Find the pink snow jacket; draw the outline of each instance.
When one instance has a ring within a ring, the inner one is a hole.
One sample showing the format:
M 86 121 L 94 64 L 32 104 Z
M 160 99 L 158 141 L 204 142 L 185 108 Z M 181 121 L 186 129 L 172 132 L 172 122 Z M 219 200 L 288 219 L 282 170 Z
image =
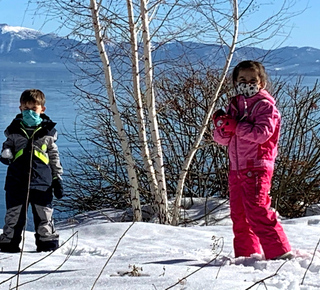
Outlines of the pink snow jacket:
M 239 170 L 251 168 L 262 167 L 274 168 L 274 163 L 277 153 L 277 146 L 279 137 L 281 117 L 279 112 L 276 107 L 274 98 L 265 90 L 261 89 L 257 94 L 249 98 L 245 98 L 242 94 L 232 98 L 227 110 L 228 114 L 238 121 L 235 134 L 226 133 L 215 127 L 213 133 L 213 137 L 216 142 L 222 145 L 228 146 L 229 159 L 230 163 L 230 170 Z

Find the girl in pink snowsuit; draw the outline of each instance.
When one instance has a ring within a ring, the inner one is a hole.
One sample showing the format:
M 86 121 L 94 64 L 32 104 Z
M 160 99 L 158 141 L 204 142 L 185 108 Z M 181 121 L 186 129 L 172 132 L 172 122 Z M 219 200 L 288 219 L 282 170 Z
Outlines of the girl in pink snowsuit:
M 235 257 L 243 256 L 248 257 L 255 253 L 261 254 L 263 250 L 266 259 L 283 258 L 292 258 L 290 245 L 281 225 L 277 220 L 276 212 L 270 209 L 271 200 L 269 194 L 277 150 L 277 145 L 279 136 L 281 116 L 275 105 L 275 99 L 264 89 L 267 78 L 264 67 L 261 63 L 253 61 L 243 61 L 234 68 L 233 75 L 233 81 L 237 94 L 231 101 L 225 114 L 223 110 L 218 110 L 212 117 L 215 125 L 214 134 L 214 140 L 221 145 L 228 146 L 229 159 L 230 163 L 229 180 L 230 208 L 233 224 Z

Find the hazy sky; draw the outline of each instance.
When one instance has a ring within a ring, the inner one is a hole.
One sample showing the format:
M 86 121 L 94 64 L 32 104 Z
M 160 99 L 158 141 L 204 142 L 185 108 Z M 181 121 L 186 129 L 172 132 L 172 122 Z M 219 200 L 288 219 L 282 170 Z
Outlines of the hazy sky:
M 286 33 L 289 33 L 292 28 L 292 30 L 290 35 L 281 46 L 297 46 L 299 47 L 308 46 L 320 49 L 320 39 L 319 35 L 320 23 L 320 0 L 289 0 L 289 2 L 297 2 L 292 12 L 303 11 L 301 14 L 292 18 L 287 24 L 285 28 Z M 0 23 L 5 23 L 11 26 L 21 26 L 38 30 L 40 30 L 45 33 L 54 32 L 57 27 L 51 22 L 44 25 L 45 17 L 38 16 L 34 17 L 34 11 L 35 7 L 31 5 L 28 5 L 29 0 L 0 0 Z M 273 3 L 282 2 L 275 0 L 269 0 L 271 4 L 262 9 L 273 9 Z M 260 0 L 255 1 L 259 3 Z M 261 2 L 268 2 L 266 1 L 260 1 Z

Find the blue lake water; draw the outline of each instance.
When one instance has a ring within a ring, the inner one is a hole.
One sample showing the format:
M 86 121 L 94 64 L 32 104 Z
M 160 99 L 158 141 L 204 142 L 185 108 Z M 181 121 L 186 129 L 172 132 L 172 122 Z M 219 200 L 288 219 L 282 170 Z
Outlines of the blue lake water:
M 19 112 L 19 101 L 21 93 L 26 89 L 35 88 L 39 89 L 44 92 L 46 99 L 46 113 L 53 121 L 57 123 L 56 127 L 59 133 L 59 138 L 57 142 L 61 156 L 62 161 L 64 165 L 69 163 L 63 161 L 66 156 L 63 152 L 76 146 L 74 143 L 69 142 L 62 134 L 73 131 L 77 113 L 71 96 L 71 91 L 74 90 L 74 76 L 60 65 L 43 68 L 36 65 L 22 66 L 14 65 L 14 67 L 1 67 L 0 74 L 0 138 L 1 148 L 5 137 L 3 133 L 6 127 L 10 124 L 12 120 Z M 7 167 L 0 162 L 0 228 L 4 226 L 5 206 L 5 199 L 4 184 Z M 32 222 L 28 222 L 28 228 L 32 227 Z M 29 218 L 31 213 L 29 209 Z
M 1 67 L 0 76 L 0 146 L 5 139 L 3 132 L 13 119 L 19 112 L 19 99 L 21 94 L 25 89 L 36 88 L 42 90 L 46 96 L 46 113 L 53 121 L 58 123 L 56 127 L 60 135 L 59 139 L 57 143 L 61 154 L 62 161 L 67 158 L 65 152 L 69 149 L 74 150 L 77 145 L 68 141 L 61 133 L 73 132 L 74 125 L 77 115 L 76 106 L 71 97 L 71 91 L 74 91 L 74 85 L 75 77 L 61 65 L 53 65 L 45 67 L 37 65 L 16 65 L 9 67 Z M 4 183 L 7 167 L 0 163 L 0 228 L 4 226 L 5 206 L 5 202 Z M 307 86 L 313 86 L 317 77 L 304 77 L 303 84 Z M 28 222 L 28 229 L 32 228 L 32 223 Z M 69 164 L 65 161 L 64 165 Z M 65 166 L 65 170 L 69 169 Z

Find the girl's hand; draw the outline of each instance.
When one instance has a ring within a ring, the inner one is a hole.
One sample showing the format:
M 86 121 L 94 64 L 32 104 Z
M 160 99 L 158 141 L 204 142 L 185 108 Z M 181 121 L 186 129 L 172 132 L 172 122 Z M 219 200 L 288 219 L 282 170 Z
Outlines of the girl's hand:
M 223 122 L 225 115 L 226 117 L 226 114 L 224 110 L 220 109 L 218 110 L 214 113 L 212 118 L 213 120 L 214 125 L 216 128 L 220 128 L 223 125 L 224 121 Z
M 230 116 L 228 115 L 227 114 L 224 118 L 224 121 L 222 129 L 224 132 L 232 134 L 236 134 L 235 133 L 237 125 L 238 122 Z

